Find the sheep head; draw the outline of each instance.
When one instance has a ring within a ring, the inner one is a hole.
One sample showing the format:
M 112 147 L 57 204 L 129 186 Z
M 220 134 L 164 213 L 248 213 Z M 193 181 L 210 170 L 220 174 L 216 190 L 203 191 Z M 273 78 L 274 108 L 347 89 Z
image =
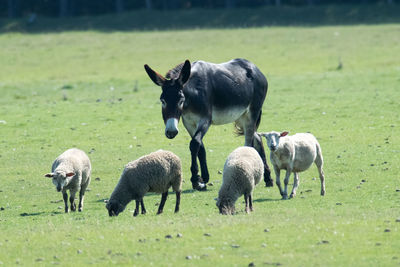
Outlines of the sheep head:
M 116 216 L 123 211 L 125 207 L 118 201 L 116 200 L 111 200 L 111 199 L 107 202 L 106 206 L 106 210 L 107 208 L 110 217 L 112 216 Z
M 265 137 L 267 141 L 268 148 L 273 152 L 278 148 L 279 144 L 280 138 L 288 135 L 289 132 L 288 131 L 284 131 L 280 133 L 279 132 L 271 131 L 272 132 L 260 133 L 260 135 Z
M 65 186 L 67 186 L 72 179 L 75 175 L 75 173 L 73 172 L 55 171 L 57 172 L 48 173 L 44 175 L 44 176 L 48 178 L 52 178 L 52 181 L 54 185 L 55 185 L 58 192 L 62 191 Z
M 216 205 L 219 209 L 220 214 L 225 215 L 233 215 L 235 212 L 235 204 L 233 200 L 228 198 L 222 198 L 224 199 L 218 198 L 216 204 Z

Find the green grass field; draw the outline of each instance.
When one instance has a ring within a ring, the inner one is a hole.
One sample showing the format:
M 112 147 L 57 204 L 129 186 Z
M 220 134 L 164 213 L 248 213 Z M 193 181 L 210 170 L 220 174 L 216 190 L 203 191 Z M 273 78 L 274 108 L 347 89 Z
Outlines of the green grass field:
M 26 34 L 17 32 L 0 34 L 0 208 L 0 263 L 6 265 L 106 265 L 113 264 L 135 266 L 246 266 L 252 263 L 257 266 L 398 266 L 400 262 L 400 194 L 399 174 L 400 150 L 400 24 L 395 24 L 372 25 L 291 27 L 267 27 L 232 29 L 192 29 L 188 30 L 124 32 L 78 31 Z M 143 69 L 145 62 L 162 74 L 185 59 L 223 62 L 238 57 L 246 58 L 255 63 L 266 75 L 270 84 L 259 131 L 288 130 L 292 133 L 310 131 L 319 139 L 325 159 L 326 197 L 319 196 L 320 185 L 315 166 L 300 175 L 300 185 L 296 199 L 281 201 L 277 187 L 267 189 L 262 183 L 255 189 L 255 212 L 246 216 L 242 197 L 236 202 L 237 216 L 219 216 L 215 203 L 222 177 L 220 173 L 228 153 L 245 142 L 243 138 L 234 136 L 232 125 L 212 126 L 204 139 L 212 184 L 207 192 L 191 191 L 189 137 L 181 123 L 179 136 L 172 140 L 165 139 L 159 99 L 160 89 L 150 81 Z M 144 200 L 148 214 L 132 218 L 133 202 L 117 217 L 109 218 L 103 202 L 112 192 L 126 163 L 160 148 L 173 151 L 182 158 L 184 181 L 180 214 L 172 214 L 176 198 L 171 193 L 162 215 L 155 215 L 161 195 L 147 195 Z M 43 177 L 57 156 L 69 147 L 78 147 L 86 151 L 91 159 L 93 168 L 92 181 L 86 196 L 84 212 L 64 214 L 61 194 L 57 192 L 50 180 Z

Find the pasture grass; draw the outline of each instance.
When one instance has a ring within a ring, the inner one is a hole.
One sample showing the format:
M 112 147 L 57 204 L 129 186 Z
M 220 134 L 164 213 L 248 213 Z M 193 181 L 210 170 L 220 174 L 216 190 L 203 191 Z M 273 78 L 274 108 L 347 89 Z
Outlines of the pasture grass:
M 400 188 L 399 184 L 400 126 L 400 29 L 399 25 L 359 26 L 300 27 L 269 27 L 238 29 L 213 29 L 169 31 L 103 33 L 94 31 L 32 34 L 11 33 L 0 35 L 0 130 L 1 134 L 0 173 L 0 262 L 6 265 L 73 265 L 93 264 L 106 266 L 110 264 L 144 266 L 156 265 L 169 266 L 245 266 L 249 264 L 272 266 L 391 266 L 400 264 Z M 315 166 L 300 175 L 300 185 L 296 199 L 282 201 L 276 187 L 268 188 L 261 184 L 254 190 L 255 212 L 246 216 L 242 197 L 237 202 L 237 216 L 220 216 L 214 202 L 221 184 L 221 171 L 227 155 L 235 148 L 243 144 L 243 137 L 234 137 L 232 125 L 212 126 L 204 139 L 212 184 L 207 192 L 191 191 L 189 137 L 180 123 L 180 134 L 172 141 L 165 138 L 159 100 L 160 89 L 151 83 L 143 69 L 145 62 L 162 74 L 185 59 L 221 62 L 238 57 L 246 58 L 254 62 L 266 75 L 270 82 L 259 131 L 288 130 L 293 133 L 310 131 L 319 139 L 325 160 L 326 196 L 319 196 L 320 184 Z M 144 199 L 148 214 L 132 218 L 133 202 L 117 217 L 109 218 L 103 204 L 113 190 L 126 163 L 160 148 L 172 151 L 182 158 L 184 181 L 180 214 L 173 214 L 175 196 L 171 192 L 162 215 L 155 215 L 161 196 L 150 194 Z M 56 191 L 50 180 L 42 176 L 49 171 L 54 158 L 69 147 L 79 147 L 87 152 L 93 164 L 92 181 L 86 194 L 84 212 L 64 214 L 61 194 Z

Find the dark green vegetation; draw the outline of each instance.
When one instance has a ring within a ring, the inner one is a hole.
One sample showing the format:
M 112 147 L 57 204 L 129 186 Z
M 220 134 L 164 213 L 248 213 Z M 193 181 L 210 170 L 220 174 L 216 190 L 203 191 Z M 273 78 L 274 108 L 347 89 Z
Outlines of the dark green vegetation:
M 371 24 L 394 23 L 400 23 L 400 5 L 327 5 L 329 6 L 296 7 L 290 6 L 254 8 L 250 9 L 196 9 L 172 11 L 157 11 L 139 10 L 116 15 L 85 17 L 54 19 L 38 16 L 34 23 L 28 23 L 28 18 L 9 20 L 0 18 L 0 32 L 29 32 L 33 33 L 48 32 L 55 32 L 69 30 L 90 30 L 110 32 L 110 31 L 157 30 L 189 29 L 198 28 L 224 28 L 274 26 L 310 26 L 333 25 Z
M 0 68 L 0 261 L 7 266 L 19 263 L 26 265 L 59 263 L 63 265 L 86 264 L 107 265 L 111 263 L 140 266 L 158 265 L 245 266 L 252 262 L 256 265 L 317 266 L 390 266 L 400 264 L 400 187 L 399 183 L 400 141 L 400 25 L 395 25 L 365 26 L 286 27 L 267 27 L 240 29 L 216 29 L 169 31 L 100 33 L 95 31 L 36 34 L 9 33 L 1 35 Z M 189 137 L 181 124 L 179 136 L 172 140 L 165 139 L 159 99 L 160 89 L 149 80 L 143 69 L 145 62 L 162 73 L 186 59 L 222 62 L 237 57 L 244 57 L 254 62 L 267 76 L 270 86 L 259 131 L 288 130 L 293 133 L 310 131 L 319 139 L 325 159 L 326 197 L 319 196 L 320 185 L 315 167 L 300 175 L 300 185 L 296 199 L 281 201 L 277 188 L 266 188 L 261 184 L 255 189 L 255 213 L 244 215 L 242 198 L 237 203 L 238 214 L 234 216 L 219 216 L 214 200 L 221 184 L 221 171 L 228 153 L 244 143 L 243 137 L 234 137 L 232 125 L 211 127 L 204 140 L 207 149 L 212 186 L 205 192 L 192 192 L 189 177 L 190 154 L 188 147 Z M 171 150 L 183 159 L 184 181 L 180 214 L 173 214 L 175 201 L 172 194 L 167 201 L 162 215 L 155 215 L 161 195 L 149 195 L 144 198 L 148 214 L 132 218 L 133 202 L 117 217 L 109 218 L 103 202 L 109 197 L 126 163 L 159 148 Z M 85 150 L 92 160 L 93 174 L 83 213 L 64 214 L 61 194 L 56 191 L 50 180 L 42 176 L 50 170 L 53 160 L 66 149 L 75 146 Z

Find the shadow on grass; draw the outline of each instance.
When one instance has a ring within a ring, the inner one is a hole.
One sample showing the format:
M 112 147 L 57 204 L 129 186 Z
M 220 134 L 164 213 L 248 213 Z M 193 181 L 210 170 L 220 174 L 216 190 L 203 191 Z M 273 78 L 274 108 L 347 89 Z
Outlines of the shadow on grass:
M 65 18 L 48 18 L 38 16 L 34 23 L 28 23 L 26 18 L 16 19 L 0 19 L 0 32 L 15 32 L 38 33 L 69 31 L 84 31 L 89 30 L 106 32 L 121 31 L 136 31 L 184 29 L 211 28 L 238 28 L 272 26 L 310 26 L 333 25 L 400 23 L 400 5 L 396 4 L 391 5 L 383 4 L 364 4 L 362 5 L 319 5 L 308 7 L 281 6 L 281 7 L 270 6 L 254 9 L 245 8 L 239 9 L 195 9 L 162 11 L 156 10 L 138 10 L 117 15 L 115 14 L 109 15 Z
M 19 215 L 23 217 L 30 216 L 37 216 L 45 214 L 45 212 L 37 212 L 33 213 L 22 213 Z
M 283 201 L 280 199 L 275 199 L 266 198 L 262 199 L 254 199 L 253 202 L 270 202 L 279 201 Z
M 198 192 L 201 192 L 193 189 L 182 190 L 181 194 L 186 194 Z M 109 198 L 104 198 L 100 199 L 93 201 L 99 203 L 104 203 L 104 204 L 108 202 Z M 150 193 L 146 193 L 145 197 L 148 196 L 152 196 L 157 195 L 161 196 L 161 194 L 152 192 L 148 192 Z M 168 194 L 169 196 L 174 195 L 175 195 L 175 192 L 171 191 L 169 191 Z M 208 191 L 203 191 L 206 192 Z

